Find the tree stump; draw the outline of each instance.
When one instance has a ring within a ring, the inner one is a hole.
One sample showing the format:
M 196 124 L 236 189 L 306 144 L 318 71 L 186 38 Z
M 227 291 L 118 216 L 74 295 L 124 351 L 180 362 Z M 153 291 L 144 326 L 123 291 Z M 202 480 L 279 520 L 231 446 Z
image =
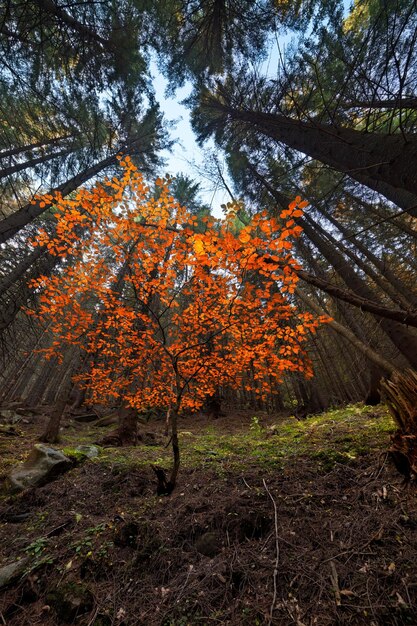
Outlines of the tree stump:
M 384 379 L 381 383 L 386 402 L 398 428 L 392 438 L 392 443 L 389 454 L 399 472 L 408 480 L 417 475 L 417 373 L 413 370 L 395 371 L 389 379 Z

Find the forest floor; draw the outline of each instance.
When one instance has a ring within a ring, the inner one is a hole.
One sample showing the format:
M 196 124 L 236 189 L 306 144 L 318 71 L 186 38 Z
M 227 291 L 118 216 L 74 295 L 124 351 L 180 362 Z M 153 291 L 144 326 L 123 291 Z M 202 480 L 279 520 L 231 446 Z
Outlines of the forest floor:
M 393 426 L 385 408 L 355 405 L 299 421 L 255 412 L 244 412 L 213 420 L 200 417 L 184 418 L 181 424 L 182 465 L 176 490 L 168 497 L 155 496 L 156 481 L 150 462 L 169 467 L 170 452 L 161 445 L 100 449 L 98 457 L 80 464 L 50 484 L 12 496 L 3 496 L 0 506 L 0 566 L 25 558 L 24 574 L 4 590 L 0 599 L 0 623 L 15 626 L 73 624 L 88 626 L 289 625 L 303 626 L 362 625 L 376 626 L 417 624 L 417 493 L 403 482 L 385 456 Z M 1 474 L 26 457 L 42 427 L 37 417 L 15 425 L 16 436 L 0 434 Z M 70 422 L 63 431 L 60 448 L 70 455 L 75 445 L 97 442 L 108 429 Z M 162 420 L 141 426 L 165 444 Z

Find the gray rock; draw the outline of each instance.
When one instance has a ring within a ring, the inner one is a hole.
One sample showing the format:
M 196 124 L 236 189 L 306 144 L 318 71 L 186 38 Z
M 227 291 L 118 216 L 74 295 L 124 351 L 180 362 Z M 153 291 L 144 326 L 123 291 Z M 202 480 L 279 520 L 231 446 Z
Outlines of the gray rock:
M 3 409 L 1 410 L 0 411 L 0 418 L 3 422 L 8 423 L 14 424 L 19 422 L 22 418 L 22 416 L 13 410 L 9 409 Z
M 29 559 L 26 557 L 18 561 L 16 561 L 0 568 L 0 589 L 6 586 L 12 582 L 22 574 L 25 569 Z
M 21 491 L 27 488 L 39 486 L 49 482 L 72 467 L 72 462 L 62 452 L 42 444 L 36 444 L 25 462 L 13 468 L 8 476 L 8 481 L 9 485 L 13 491 Z
M 75 448 L 74 449 L 75 456 L 87 459 L 96 458 L 99 454 L 99 449 L 97 446 L 93 445 L 89 445 L 85 444 L 87 445 L 80 445 Z

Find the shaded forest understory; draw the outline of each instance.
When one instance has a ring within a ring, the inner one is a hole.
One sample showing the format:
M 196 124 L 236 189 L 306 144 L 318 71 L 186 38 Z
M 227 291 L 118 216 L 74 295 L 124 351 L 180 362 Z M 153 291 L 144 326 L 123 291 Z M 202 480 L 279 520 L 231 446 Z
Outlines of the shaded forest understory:
M 119 2 L 44 0 L 0 0 L 0 625 L 9 626 L 264 626 L 415 626 L 417 622 L 417 60 L 417 0 L 293 0 L 126 0 Z M 175 145 L 177 165 L 164 160 Z
M 203 416 L 182 419 L 179 432 L 183 467 L 176 491 L 168 498 L 155 496 L 155 478 L 149 463 L 167 465 L 171 461 L 162 419 L 140 424 L 141 441 L 136 447 L 98 448 L 98 457 L 81 461 L 76 446 L 97 443 L 112 427 L 66 421 L 59 448 L 74 461 L 74 468 L 47 485 L 2 498 L 0 513 L 1 561 L 8 564 L 22 558 L 21 571 L 4 591 L 0 603 L 0 616 L 7 626 L 69 624 L 96 626 L 227 624 L 329 625 L 334 624 L 414 625 L 417 603 L 416 551 L 417 503 L 413 490 L 401 484 L 401 477 L 381 450 L 387 449 L 394 424 L 385 407 L 350 406 L 300 421 L 290 417 L 268 416 L 263 412 L 244 411 L 209 421 Z M 21 420 L 1 429 L 2 476 L 20 459 L 24 459 L 36 441 L 45 418 L 35 411 L 21 411 Z

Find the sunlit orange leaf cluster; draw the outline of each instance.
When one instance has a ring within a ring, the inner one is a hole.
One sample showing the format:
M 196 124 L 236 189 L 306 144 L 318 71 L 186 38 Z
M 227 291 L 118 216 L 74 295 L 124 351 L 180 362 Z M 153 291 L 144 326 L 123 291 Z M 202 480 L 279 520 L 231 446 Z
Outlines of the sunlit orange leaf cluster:
M 112 396 L 141 410 L 153 406 L 175 406 L 193 410 L 200 407 L 208 394 L 213 394 L 220 385 L 238 388 L 254 386 L 254 392 L 262 396 L 275 391 L 285 371 L 300 371 L 311 377 L 312 371 L 303 346 L 308 336 L 323 320 L 297 311 L 287 297 L 296 289 L 298 264 L 291 254 L 291 240 L 302 232 L 295 220 L 305 205 L 298 197 L 281 216 L 283 223 L 260 212 L 237 234 L 229 219 L 219 220 L 209 217 L 198 220 L 170 196 L 168 180 L 157 179 L 157 193 L 152 193 L 128 156 L 120 160 L 122 175 L 103 182 L 90 190 L 84 189 L 68 200 L 58 196 L 44 200 L 55 206 L 56 234 L 41 233 L 36 244 L 46 246 L 51 254 L 61 256 L 71 255 L 71 260 L 52 277 L 39 277 L 31 286 L 39 292 L 39 308 L 36 315 L 49 320 L 55 340 L 45 354 L 60 357 L 68 346 L 77 346 L 86 356 L 84 369 L 79 371 L 77 379 L 81 385 L 88 386 L 95 402 L 105 402 Z

